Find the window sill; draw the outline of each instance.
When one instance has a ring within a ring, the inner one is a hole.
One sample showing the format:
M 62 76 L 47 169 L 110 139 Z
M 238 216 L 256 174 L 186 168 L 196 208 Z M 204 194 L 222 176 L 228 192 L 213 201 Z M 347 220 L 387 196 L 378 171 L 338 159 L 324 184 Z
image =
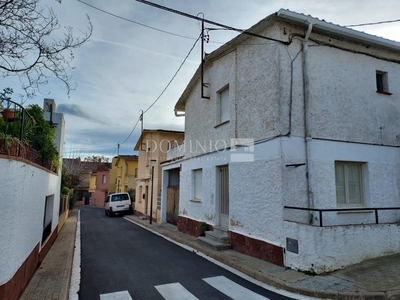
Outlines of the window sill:
M 202 203 L 202 199 L 194 198 L 196 199 L 191 199 L 190 202 L 201 203 Z
M 215 127 L 214 125 L 214 128 L 217 128 L 230 122 L 230 120 L 228 120 L 223 122 L 219 124 L 218 123 Z
M 382 91 L 376 91 L 376 93 L 381 94 L 388 95 L 392 95 L 393 93 Z

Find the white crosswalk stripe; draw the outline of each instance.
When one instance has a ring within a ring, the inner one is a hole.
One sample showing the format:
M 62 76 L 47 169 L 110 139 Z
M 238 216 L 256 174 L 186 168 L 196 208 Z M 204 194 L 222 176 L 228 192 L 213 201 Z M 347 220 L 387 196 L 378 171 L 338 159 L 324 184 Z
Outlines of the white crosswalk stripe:
M 192 294 L 179 283 L 170 283 L 172 284 L 167 284 L 155 286 L 155 287 L 158 291 L 163 297 L 164 299 L 169 300 L 177 300 L 175 299 L 184 300 L 200 300 Z
M 217 277 L 204 278 L 203 280 L 215 288 L 229 297 L 235 300 L 244 300 L 242 299 L 251 300 L 268 300 L 269 298 L 264 297 L 250 290 L 245 288 L 223 276 L 215 276 Z
M 119 291 L 121 292 L 117 292 L 105 294 L 100 295 L 100 299 L 103 300 L 132 300 L 132 299 L 128 291 Z
M 203 282 L 204 281 L 217 290 L 234 300 L 269 300 L 269 299 L 254 292 L 246 288 L 223 276 L 217 276 L 215 277 L 203 278 Z M 169 300 L 199 300 L 183 286 L 178 282 L 174 283 L 154 286 L 164 299 Z M 132 299 L 128 291 L 123 291 L 119 292 L 99 295 L 101 300 L 132 300 Z

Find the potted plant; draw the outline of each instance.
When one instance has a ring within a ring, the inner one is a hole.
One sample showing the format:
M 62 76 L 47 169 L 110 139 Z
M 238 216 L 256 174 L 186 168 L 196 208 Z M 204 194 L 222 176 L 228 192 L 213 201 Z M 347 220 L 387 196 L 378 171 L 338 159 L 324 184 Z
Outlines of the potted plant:
M 17 155 L 18 149 L 19 146 L 24 147 L 21 143 L 18 138 L 16 138 L 9 134 L 5 134 L 4 132 L 0 132 L 0 153 L 4 153 L 8 155 Z
M 15 116 L 15 114 L 14 110 L 10 109 L 10 103 L 11 97 L 8 95 L 11 95 L 13 92 L 14 91 L 10 88 L 5 88 L 0 94 L 0 108 L 2 115 L 2 116 L 5 121 L 9 121 L 14 120 Z

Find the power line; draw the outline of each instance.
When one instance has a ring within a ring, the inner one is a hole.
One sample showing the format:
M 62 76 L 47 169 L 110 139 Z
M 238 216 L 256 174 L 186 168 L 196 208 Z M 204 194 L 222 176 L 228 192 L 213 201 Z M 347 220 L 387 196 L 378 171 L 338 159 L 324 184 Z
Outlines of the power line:
M 199 21 L 203 21 L 206 23 L 211 24 L 234 31 L 260 38 L 269 40 L 282 43 L 283 44 L 288 45 L 292 42 L 289 41 L 285 41 L 272 38 L 269 37 L 256 34 L 249 31 L 236 28 L 223 24 L 210 20 L 206 19 L 193 15 L 177 10 L 157 4 L 146 0 L 133 0 L 150 6 L 151 6 L 155 7 L 159 9 L 163 10 L 183 16 L 189 18 L 194 19 Z
M 139 117 L 136 123 L 128 136 L 122 143 L 118 143 L 121 145 L 125 143 L 130 137 L 135 129 L 140 120 L 140 119 Z
M 126 18 L 112 13 L 87 3 L 81 0 L 76 0 L 79 2 L 92 8 L 104 13 L 112 16 L 116 18 L 121 19 L 125 21 L 133 23 L 144 27 L 158 31 L 163 33 L 180 37 L 193 40 L 196 40 L 196 38 L 191 37 L 167 31 L 153 27 L 139 22 Z
M 360 24 L 346 25 L 343 27 L 353 27 L 366 26 L 375 25 L 391 23 L 400 22 L 400 19 L 396 19 L 398 20 L 392 20 L 376 22 L 366 23 Z
M 196 40 L 196 38 L 179 34 L 167 31 L 154 27 L 135 21 L 131 19 L 126 18 L 112 13 L 108 11 L 101 9 L 93 5 L 87 3 L 81 0 L 76 0 L 79 2 L 92 8 L 109 15 L 122 20 L 136 24 L 147 28 L 167 34 L 175 36 L 193 40 Z M 210 43 L 221 44 L 222 46 L 225 42 L 214 41 L 210 41 Z
M 199 40 L 201 36 L 201 34 L 200 34 L 186 56 L 177 70 L 171 79 L 161 93 L 155 100 L 143 113 L 143 114 L 150 110 L 153 106 L 161 97 L 170 85 L 175 78 L 182 67 L 193 50 L 195 46 Z
M 115 144 L 111 144 L 109 145 L 92 146 L 83 146 L 82 149 L 90 149 L 103 148 L 107 148 L 115 146 Z M 75 149 L 75 147 L 71 148 L 73 147 L 68 147 L 70 148 L 63 148 L 66 149 Z

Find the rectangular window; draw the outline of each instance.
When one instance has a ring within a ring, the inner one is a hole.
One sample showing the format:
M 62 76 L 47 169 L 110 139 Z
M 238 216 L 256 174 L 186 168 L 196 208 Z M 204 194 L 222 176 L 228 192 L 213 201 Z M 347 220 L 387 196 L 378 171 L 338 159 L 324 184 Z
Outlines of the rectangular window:
M 218 92 L 217 115 L 217 124 L 220 124 L 230 120 L 230 105 L 229 90 L 229 86 Z
M 383 71 L 378 71 L 377 69 L 376 74 L 376 80 L 377 92 L 381 93 L 385 93 L 390 94 L 389 89 L 388 77 L 388 73 Z
M 193 177 L 192 191 L 192 195 L 193 193 L 192 199 L 202 200 L 202 169 L 192 170 Z
M 106 182 L 106 175 L 103 175 L 102 178 L 102 183 L 105 184 Z
M 335 169 L 336 191 L 336 198 L 338 206 L 359 206 L 364 204 L 363 196 L 362 173 L 362 164 L 360 163 L 335 162 Z

